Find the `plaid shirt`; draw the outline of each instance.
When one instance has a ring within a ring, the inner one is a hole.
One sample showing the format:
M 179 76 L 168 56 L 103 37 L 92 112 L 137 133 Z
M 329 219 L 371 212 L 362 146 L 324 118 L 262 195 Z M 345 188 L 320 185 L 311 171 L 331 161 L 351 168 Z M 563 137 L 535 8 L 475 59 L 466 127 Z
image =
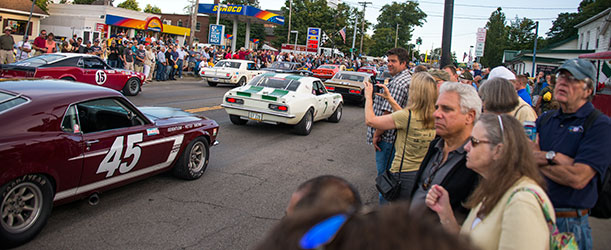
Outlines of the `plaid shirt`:
M 407 69 L 394 76 L 388 84 L 387 87 L 389 90 L 391 95 L 397 102 L 401 107 L 405 107 L 407 103 L 408 95 L 409 85 L 411 81 L 411 75 Z M 380 96 L 374 95 L 373 104 L 373 108 L 375 116 L 383 116 L 385 111 L 391 113 L 393 112 L 392 108 L 390 104 L 387 100 Z M 391 143 L 395 142 L 396 135 L 396 130 L 386 130 L 381 137 L 382 140 Z M 373 137 L 375 129 L 371 127 L 368 127 L 367 134 L 367 143 L 372 145 L 373 141 Z

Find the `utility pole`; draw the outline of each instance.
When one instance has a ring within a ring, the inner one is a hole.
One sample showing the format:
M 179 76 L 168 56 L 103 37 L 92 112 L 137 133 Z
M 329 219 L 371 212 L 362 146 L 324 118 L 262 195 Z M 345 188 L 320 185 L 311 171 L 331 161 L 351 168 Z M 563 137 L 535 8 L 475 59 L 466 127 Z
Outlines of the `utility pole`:
M 538 31 L 539 21 L 536 21 L 535 24 L 535 31 L 536 29 L 535 38 L 533 51 L 532 66 L 532 76 L 536 76 L 536 71 L 535 73 L 536 67 L 535 65 L 536 61 L 536 52 L 538 36 Z
M 192 48 L 193 46 L 193 42 L 195 35 L 196 26 L 198 11 L 199 0 L 195 0 L 195 4 L 192 8 L 191 18 L 190 31 L 190 35 L 188 45 L 189 43 L 189 48 Z M 219 8 L 220 10 L 220 5 Z
M 357 30 L 358 16 L 357 14 L 355 17 L 354 31 L 353 34 L 353 38 L 351 50 L 351 59 L 353 59 L 353 55 L 355 47 L 356 34 Z
M 398 36 L 398 31 L 399 25 L 397 22 L 396 27 L 396 32 L 395 39 L 395 43 L 394 47 L 397 48 Z
M 367 5 L 372 4 L 372 2 L 357 2 L 362 5 L 363 5 L 363 15 L 361 31 L 361 38 L 359 51 L 362 53 L 363 49 L 362 51 L 363 43 L 363 39 L 365 34 L 364 29 L 365 13 L 365 9 Z
M 292 0 L 289 0 L 289 19 L 288 23 L 287 40 L 287 44 L 290 43 L 291 26 L 292 7 Z
M 442 37 L 441 58 L 439 64 L 440 68 L 450 64 L 452 64 L 451 53 L 452 24 L 453 22 L 453 12 L 454 0 L 445 0 L 444 16 Z

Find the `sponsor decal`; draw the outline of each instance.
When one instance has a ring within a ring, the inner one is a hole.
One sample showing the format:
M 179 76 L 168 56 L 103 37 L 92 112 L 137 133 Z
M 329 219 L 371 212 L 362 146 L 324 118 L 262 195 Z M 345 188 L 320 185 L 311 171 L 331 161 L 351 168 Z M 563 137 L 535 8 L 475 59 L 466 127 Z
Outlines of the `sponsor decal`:
M 146 130 L 147 132 L 147 136 L 158 135 L 160 132 L 158 128 L 151 128 Z
M 183 128 L 183 126 L 174 126 L 176 127 L 172 127 L 168 128 L 168 132 L 172 132 L 180 130 L 184 129 Z

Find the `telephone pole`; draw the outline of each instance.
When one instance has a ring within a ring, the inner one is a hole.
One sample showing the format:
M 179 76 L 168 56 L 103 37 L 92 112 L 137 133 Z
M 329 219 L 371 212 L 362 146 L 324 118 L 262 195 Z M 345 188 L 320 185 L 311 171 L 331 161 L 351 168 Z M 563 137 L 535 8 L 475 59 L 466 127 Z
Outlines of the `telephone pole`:
M 362 52 L 363 43 L 364 33 L 364 29 L 365 13 L 365 9 L 367 5 L 372 4 L 372 2 L 357 2 L 362 5 L 363 5 L 363 15 L 361 31 L 361 37 L 360 46 L 359 50 L 361 54 Z
M 191 18 L 190 31 L 190 35 L 188 43 L 189 48 L 192 48 L 193 46 L 193 42 L 195 35 L 197 19 L 198 11 L 199 0 L 196 0 L 193 7 L 192 8 Z

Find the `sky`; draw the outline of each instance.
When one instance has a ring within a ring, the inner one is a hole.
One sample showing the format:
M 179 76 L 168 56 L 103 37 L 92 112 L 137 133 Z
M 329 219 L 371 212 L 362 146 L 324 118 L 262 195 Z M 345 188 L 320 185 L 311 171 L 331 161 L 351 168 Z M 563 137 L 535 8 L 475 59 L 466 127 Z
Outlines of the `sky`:
M 539 36 L 545 37 L 557 15 L 563 12 L 577 12 L 577 8 L 581 0 L 514 0 L 510 1 L 490 0 L 455 0 L 451 51 L 455 51 L 458 61 L 462 61 L 464 52 L 468 54 L 471 46 L 475 46 L 477 28 L 484 27 L 491 13 L 498 7 L 502 7 L 507 20 L 513 20 L 517 17 L 522 18 L 526 17 L 539 22 Z M 420 9 L 428 15 L 423 26 L 414 29 L 411 43 L 415 43 L 416 38 L 421 37 L 423 41 L 419 49 L 422 53 L 441 46 L 443 24 L 444 0 L 411 0 L 419 2 Z M 183 8 L 188 5 L 188 0 L 136 0 L 142 9 L 148 4 L 160 7 L 163 13 L 184 13 Z M 374 3 L 366 8 L 366 19 L 371 23 L 375 24 L 381 8 L 386 4 L 393 2 L 392 0 L 367 0 Z M 262 9 L 270 9 L 275 10 L 280 9 L 283 0 L 259 0 Z M 358 2 L 363 0 L 339 0 L 349 5 L 362 9 Z M 200 0 L 200 3 L 213 3 L 213 0 Z M 123 0 L 115 0 L 115 6 Z M 374 30 L 370 29 L 367 33 L 372 34 Z M 352 33 L 347 35 L 352 37 Z

